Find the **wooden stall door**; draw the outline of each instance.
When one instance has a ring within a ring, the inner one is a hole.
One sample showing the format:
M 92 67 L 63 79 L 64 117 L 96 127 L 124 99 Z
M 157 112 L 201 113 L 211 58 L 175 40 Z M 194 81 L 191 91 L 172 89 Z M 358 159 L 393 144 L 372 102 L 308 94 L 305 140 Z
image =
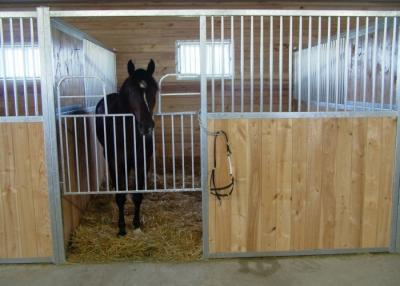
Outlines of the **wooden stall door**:
M 389 117 L 374 118 L 281 119 L 265 119 L 209 120 L 210 130 L 224 129 L 228 134 L 231 144 L 236 185 L 231 197 L 223 198 L 221 204 L 211 194 L 209 200 L 209 253 L 292 251 L 319 249 L 389 248 L 395 147 L 396 119 Z M 224 185 L 228 181 L 226 169 L 226 156 L 224 142 L 220 140 L 217 147 L 218 168 L 217 173 L 217 185 Z M 213 142 L 210 137 L 209 146 L 209 165 L 213 159 Z
M 43 130 L 43 124 L 39 122 L 27 122 L 25 123 L 0 123 L 0 259 L 37 258 L 47 258 L 52 256 L 52 240 L 51 235 L 46 164 L 45 160 Z

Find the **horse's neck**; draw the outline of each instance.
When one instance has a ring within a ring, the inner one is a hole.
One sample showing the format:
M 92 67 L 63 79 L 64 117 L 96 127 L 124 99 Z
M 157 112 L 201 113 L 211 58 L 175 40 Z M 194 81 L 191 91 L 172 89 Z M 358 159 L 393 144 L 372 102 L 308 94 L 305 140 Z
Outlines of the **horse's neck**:
M 107 99 L 108 107 L 110 113 L 118 114 L 121 113 L 132 113 L 129 108 L 129 105 L 127 99 L 119 93 L 117 94 L 110 94 Z M 115 96 L 110 96 L 113 95 Z

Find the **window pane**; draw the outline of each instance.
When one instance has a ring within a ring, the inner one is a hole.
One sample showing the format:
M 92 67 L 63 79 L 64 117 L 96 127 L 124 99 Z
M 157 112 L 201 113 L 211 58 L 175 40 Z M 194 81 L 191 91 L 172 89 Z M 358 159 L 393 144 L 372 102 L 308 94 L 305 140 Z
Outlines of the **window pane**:
M 222 75 L 222 70 L 224 70 L 224 77 L 232 77 L 231 62 L 232 55 L 231 42 L 229 41 L 214 41 L 214 46 L 211 42 L 207 42 L 206 47 L 206 71 L 208 76 L 221 77 Z M 177 41 L 177 50 L 176 54 L 177 58 L 177 73 L 182 76 L 200 75 L 200 45 L 199 41 Z M 214 49 L 214 57 L 212 55 Z M 214 62 L 214 68 L 212 65 Z

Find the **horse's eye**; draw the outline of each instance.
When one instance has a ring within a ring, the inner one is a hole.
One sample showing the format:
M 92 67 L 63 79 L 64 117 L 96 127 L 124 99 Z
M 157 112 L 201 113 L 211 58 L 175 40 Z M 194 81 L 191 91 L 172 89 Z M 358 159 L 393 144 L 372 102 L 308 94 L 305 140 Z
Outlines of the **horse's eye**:
M 147 88 L 147 83 L 143 80 L 139 82 L 139 86 L 144 89 Z

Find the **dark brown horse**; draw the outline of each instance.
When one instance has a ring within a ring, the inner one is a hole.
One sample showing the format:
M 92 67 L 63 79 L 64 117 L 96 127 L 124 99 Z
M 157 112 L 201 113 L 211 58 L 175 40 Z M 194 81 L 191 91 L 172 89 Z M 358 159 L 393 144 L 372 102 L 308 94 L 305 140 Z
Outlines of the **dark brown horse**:
M 153 77 L 155 66 L 154 61 L 151 59 L 146 70 L 140 69 L 135 70 L 135 66 L 130 59 L 127 65 L 129 76 L 124 82 L 119 93 L 107 94 L 107 106 L 110 116 L 96 117 L 96 126 L 97 136 L 99 141 L 103 147 L 104 155 L 108 161 L 108 170 L 111 178 L 111 182 L 116 190 L 122 191 L 128 188 L 133 189 L 144 190 L 145 171 L 147 173 L 152 154 L 154 121 L 152 116 L 154 107 L 156 102 L 156 96 L 158 89 L 157 83 Z M 118 223 L 119 229 L 118 235 L 123 236 L 126 234 L 124 214 L 124 207 L 126 200 L 126 194 L 116 194 L 116 200 L 119 210 L 119 219 Z M 133 193 L 132 197 L 135 207 L 133 222 L 134 229 L 140 229 L 140 207 L 143 197 L 143 193 Z M 135 179 L 136 177 L 135 187 L 130 186 L 126 186 L 126 174 L 129 175 L 130 169 L 136 172 Z M 96 109 L 96 114 L 106 114 L 106 107 L 103 99 L 98 102 Z M 114 114 L 133 114 L 133 116 L 119 116 Z

